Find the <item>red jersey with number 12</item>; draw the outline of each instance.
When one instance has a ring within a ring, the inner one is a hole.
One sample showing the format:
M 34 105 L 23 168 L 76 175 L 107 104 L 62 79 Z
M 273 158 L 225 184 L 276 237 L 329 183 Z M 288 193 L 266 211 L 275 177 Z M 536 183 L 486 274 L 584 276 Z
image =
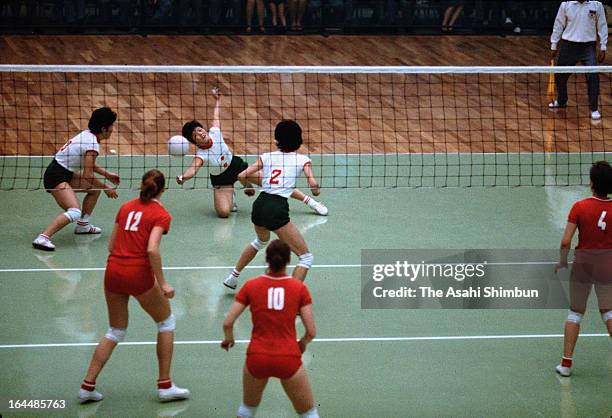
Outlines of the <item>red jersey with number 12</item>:
M 579 234 L 579 240 L 576 249 L 612 249 L 612 199 L 601 199 L 594 196 L 577 202 L 573 206 L 568 217 L 568 221 L 578 226 Z
M 310 294 L 306 286 L 299 280 L 285 276 L 279 276 L 287 278 L 274 279 L 272 274 L 257 277 L 247 281 L 241 288 L 236 297 L 236 301 L 245 305 L 250 305 L 252 315 L 253 329 L 250 343 L 247 350 L 247 354 L 261 354 L 302 357 L 296 338 L 295 318 L 300 308 L 313 303 Z
M 155 226 L 159 226 L 163 228 L 165 234 L 169 231 L 171 219 L 170 215 L 164 207 L 158 201 L 154 200 L 142 202 L 138 197 L 122 205 L 117 214 L 114 222 L 118 225 L 118 230 L 112 250 L 109 256 L 109 261 L 114 260 L 124 262 L 149 264 L 149 260 L 147 252 L 148 243 L 151 232 Z

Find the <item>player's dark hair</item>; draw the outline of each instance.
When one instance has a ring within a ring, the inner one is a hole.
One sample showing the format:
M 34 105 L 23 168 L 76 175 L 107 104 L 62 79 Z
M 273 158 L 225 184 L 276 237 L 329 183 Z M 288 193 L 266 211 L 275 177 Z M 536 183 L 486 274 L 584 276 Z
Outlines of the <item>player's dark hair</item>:
M 594 163 L 590 170 L 590 178 L 592 185 L 592 189 L 595 194 L 601 197 L 606 197 L 610 194 L 612 194 L 612 168 L 610 164 L 606 161 L 599 161 Z
M 147 202 L 159 195 L 163 191 L 165 187 L 165 178 L 164 174 L 160 171 L 156 169 L 152 169 L 143 174 L 142 181 L 140 191 L 140 200 L 143 202 Z
M 293 152 L 300 148 L 302 144 L 302 130 L 298 123 L 292 120 L 283 120 L 276 125 L 274 134 L 279 150 L 283 152 Z
M 203 128 L 203 125 L 197 121 L 195 119 L 184 124 L 183 128 L 182 129 L 182 136 L 186 138 L 190 143 L 195 144 L 195 142 L 192 138 L 193 133 L 196 128 L 199 127 Z
M 266 249 L 266 261 L 269 267 L 269 271 L 273 273 L 278 273 L 284 270 L 287 265 L 290 261 L 291 253 L 290 247 L 283 241 L 276 239 L 269 244 Z
M 96 134 L 101 133 L 103 128 L 107 129 L 115 122 L 117 118 L 117 114 L 108 107 L 103 107 L 97 109 L 93 111 L 88 123 L 88 128 L 91 133 Z

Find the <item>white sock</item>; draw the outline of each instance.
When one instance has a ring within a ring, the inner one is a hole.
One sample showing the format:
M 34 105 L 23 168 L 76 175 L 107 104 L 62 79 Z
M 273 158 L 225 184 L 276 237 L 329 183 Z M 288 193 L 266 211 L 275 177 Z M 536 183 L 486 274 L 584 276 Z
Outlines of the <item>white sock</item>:
M 232 275 L 237 278 L 240 276 L 240 272 L 238 271 L 234 268 L 231 273 L 231 275 Z
M 308 196 L 305 196 L 303 200 L 303 204 L 304 203 L 307 205 L 309 205 L 309 203 L 312 199 Z
M 90 215 L 86 214 L 83 214 L 79 220 L 77 221 L 78 225 L 82 226 L 86 226 L 89 225 L 89 219 Z

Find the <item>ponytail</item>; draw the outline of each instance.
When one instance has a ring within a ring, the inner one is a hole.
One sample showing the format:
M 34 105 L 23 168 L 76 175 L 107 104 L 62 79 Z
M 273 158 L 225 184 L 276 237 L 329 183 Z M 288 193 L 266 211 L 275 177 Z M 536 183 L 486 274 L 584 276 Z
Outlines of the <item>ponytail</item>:
M 140 200 L 143 202 L 147 202 L 151 200 L 160 194 L 164 190 L 165 186 L 165 178 L 164 174 L 160 171 L 156 169 L 148 170 L 143 176 L 140 191 Z

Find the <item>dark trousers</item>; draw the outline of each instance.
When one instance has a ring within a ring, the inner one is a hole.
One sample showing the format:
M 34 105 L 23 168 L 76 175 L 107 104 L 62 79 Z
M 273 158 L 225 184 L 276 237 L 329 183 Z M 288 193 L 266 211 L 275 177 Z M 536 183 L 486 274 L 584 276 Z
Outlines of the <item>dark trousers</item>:
M 580 43 L 574 42 L 562 41 L 557 63 L 558 66 L 574 66 L 578 61 L 584 65 L 589 66 L 593 66 L 597 65 L 596 52 L 596 46 L 595 42 Z M 586 78 L 588 86 L 589 107 L 592 112 L 598 109 L 599 83 L 599 78 L 598 73 L 586 73 Z M 567 83 L 570 73 L 558 73 L 554 75 L 558 94 L 557 99 L 559 105 L 563 106 L 568 102 L 567 87 Z

